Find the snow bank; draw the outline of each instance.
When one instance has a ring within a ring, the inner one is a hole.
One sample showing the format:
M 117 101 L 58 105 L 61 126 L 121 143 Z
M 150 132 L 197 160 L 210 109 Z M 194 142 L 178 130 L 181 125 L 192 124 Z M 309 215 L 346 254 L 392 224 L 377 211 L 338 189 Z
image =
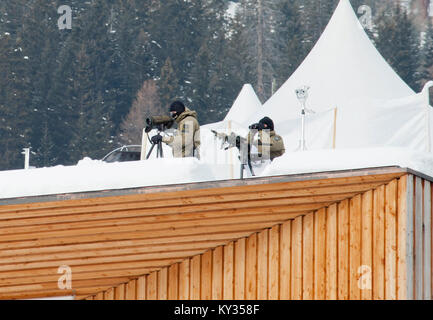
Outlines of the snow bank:
M 308 173 L 360 169 L 377 167 L 398 166 L 405 168 L 409 168 L 433 177 L 433 154 L 416 151 L 406 148 L 365 148 L 363 149 L 348 149 L 326 150 L 315 150 L 300 152 L 287 153 L 281 157 L 276 159 L 263 171 L 262 176 L 271 176 Z
M 141 161 L 114 163 L 105 163 L 101 161 L 85 158 L 75 166 L 61 166 L 24 170 L 0 171 L 0 199 L 68 193 L 109 190 L 161 185 L 189 183 L 215 180 L 212 169 L 209 165 L 194 158 L 180 159 L 160 159 Z
M 0 199 L 57 194 L 122 189 L 140 187 L 189 183 L 233 179 L 238 179 L 240 174 L 239 162 L 228 163 L 211 161 L 210 155 L 207 159 L 198 160 L 194 158 L 179 159 L 167 158 L 131 162 L 113 163 L 107 163 L 97 160 L 86 158 L 82 160 L 75 166 L 60 166 L 36 169 L 7 171 L 0 172 Z M 260 176 L 272 176 L 359 169 L 377 167 L 398 166 L 415 170 L 433 177 L 433 154 L 420 152 L 405 148 L 369 148 L 363 149 L 313 150 L 302 152 L 288 152 L 282 157 L 276 159 L 263 170 Z M 226 151 L 231 156 L 237 157 L 237 150 Z

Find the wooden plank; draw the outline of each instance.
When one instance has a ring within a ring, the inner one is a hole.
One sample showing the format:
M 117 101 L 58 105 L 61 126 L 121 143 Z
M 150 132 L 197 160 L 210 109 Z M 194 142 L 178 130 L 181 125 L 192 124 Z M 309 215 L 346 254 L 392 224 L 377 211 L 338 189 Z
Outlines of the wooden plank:
M 406 247 L 408 232 L 407 227 L 407 223 L 409 212 L 407 205 L 408 205 L 408 176 L 402 176 L 398 181 L 398 192 L 397 215 L 397 284 L 396 282 L 397 290 L 397 300 L 406 300 L 407 296 L 407 270 Z
M 125 285 L 123 284 L 121 284 L 116 287 L 115 286 L 114 293 L 114 299 L 117 300 L 125 300 Z
M 360 281 L 361 289 L 361 300 L 372 300 L 372 283 L 373 249 L 373 191 L 368 191 L 362 195 L 362 199 L 361 224 L 362 227 L 361 232 L 361 263 L 361 277 Z
M 146 276 L 142 276 L 137 279 L 137 300 L 146 300 Z
M 334 204 L 327 208 L 326 233 L 326 300 L 338 300 L 338 290 L 337 292 L 338 284 L 338 217 L 337 204 Z
M 81 259 L 74 259 L 60 260 L 48 261 L 25 263 L 12 263 L 0 265 L 0 272 L 14 270 L 23 270 L 53 267 L 60 265 L 67 265 L 71 267 L 84 265 L 97 264 L 132 261 L 154 261 L 168 259 L 184 258 L 202 253 L 202 250 L 192 250 L 186 251 L 160 253 L 154 253 L 146 254 L 114 256 L 110 257 L 104 257 Z
M 303 281 L 302 277 L 303 273 L 302 258 L 302 241 L 303 237 L 302 232 L 303 217 L 299 217 L 292 221 L 292 233 L 291 231 L 292 239 L 292 249 L 291 282 L 291 300 L 302 300 L 302 285 Z
M 175 225 L 178 229 L 195 227 L 196 228 L 202 227 L 203 228 L 217 226 L 229 225 L 231 226 L 236 224 L 265 222 L 274 221 L 278 222 L 287 220 L 294 217 L 292 213 L 276 214 L 270 214 L 224 218 L 198 219 L 187 221 L 161 222 L 138 224 L 103 227 L 88 228 L 54 231 L 47 231 L 43 232 L 43 237 L 45 238 L 93 235 L 111 233 L 117 233 L 143 231 L 151 231 L 155 232 L 159 230 L 170 230 Z M 32 232 L 25 233 L 3 234 L 0 235 L 0 241 L 19 241 L 41 238 L 41 231 L 38 232 L 38 227 L 34 226 Z
M 272 227 L 276 224 L 284 222 L 285 220 L 281 221 L 278 217 L 274 222 L 272 218 L 266 222 L 260 222 L 240 224 L 230 225 L 223 225 L 199 227 L 193 227 L 181 228 L 173 230 L 173 226 L 165 230 L 135 230 L 134 228 L 127 232 L 118 232 L 107 234 L 103 234 L 80 236 L 76 236 L 56 238 L 40 238 L 40 235 L 31 240 L 12 242 L 12 238 L 8 243 L 0 243 L 0 250 L 14 248 L 32 247 L 34 246 L 38 247 L 63 244 L 67 245 L 72 244 L 106 241 L 141 239 L 156 238 L 171 238 L 178 236 L 191 236 L 196 235 L 207 236 L 213 233 L 227 233 L 232 232 L 236 233 L 245 232 L 252 232 L 266 228 Z M 140 227 L 136 227 L 137 229 L 141 229 Z
M 1 221 L 0 228 L 3 234 L 26 233 L 34 232 L 35 228 L 40 228 L 40 232 L 55 231 L 90 228 L 108 227 L 139 224 L 187 221 L 200 218 L 203 219 L 220 219 L 245 216 L 261 216 L 265 214 L 288 213 L 286 208 L 272 205 L 265 208 L 252 207 L 246 208 L 238 208 L 234 207 L 229 209 L 194 211 L 193 212 L 181 211 L 174 213 L 165 208 L 152 210 L 148 209 L 142 210 L 138 209 L 133 211 L 126 210 L 113 213 L 108 212 L 84 213 L 72 215 L 66 215 L 54 216 L 57 212 L 53 210 L 53 216 L 38 218 L 27 218 L 23 219 L 17 218 L 9 220 Z M 297 211 L 303 209 L 310 210 L 312 205 L 305 201 L 305 197 L 300 197 L 290 199 L 305 205 L 297 208 Z M 326 200 L 336 198 L 328 196 L 324 198 Z
M 244 238 L 235 242 L 234 251 L 234 296 L 235 300 L 241 300 L 245 299 L 245 285 L 246 251 L 246 239 Z
M 51 282 L 49 283 L 45 283 L 25 285 L 0 286 L 0 294 L 10 293 L 15 292 L 27 291 L 27 292 L 46 289 L 47 290 L 59 290 L 58 282 Z M 107 286 L 112 287 L 117 285 L 120 283 L 124 283 L 128 282 L 128 278 L 120 277 L 122 278 L 109 278 L 86 280 L 82 280 L 78 281 L 74 280 L 72 284 L 72 288 L 75 289 L 85 288 L 99 286 Z
M 147 300 L 157 300 L 158 296 L 158 293 L 157 272 L 153 272 L 147 276 L 147 290 L 146 294 Z
M 76 266 L 72 269 L 74 273 L 88 272 L 88 270 L 92 270 L 97 273 L 105 271 L 109 272 L 119 270 L 134 270 L 142 268 L 142 273 L 149 273 L 168 265 L 182 261 L 184 259 L 167 259 L 158 261 L 157 260 L 140 262 L 141 261 L 132 262 L 112 263 L 106 264 L 84 265 L 80 266 Z M 42 275 L 42 276 L 53 275 L 57 274 L 58 267 L 49 267 L 51 268 L 31 269 L 27 270 L 23 270 L 5 271 L 0 273 L 0 279 L 8 279 L 20 277 L 28 277 Z
M 431 271 L 432 273 L 431 264 L 431 257 L 432 259 L 431 250 L 432 250 L 431 243 L 431 230 L 432 226 L 431 221 L 431 214 L 432 210 L 431 203 L 432 200 L 431 195 L 431 183 L 425 179 L 424 184 L 424 232 L 424 278 L 423 282 L 424 286 L 424 293 L 423 300 L 432 300 L 431 287 Z
M 354 300 L 361 300 L 361 292 L 359 284 L 360 277 L 361 257 L 361 230 L 362 226 L 361 209 L 361 195 L 358 195 L 350 199 L 349 204 L 349 273 L 349 299 Z
M 66 251 L 46 254 L 37 254 L 12 256 L 5 258 L 1 258 L 2 263 L 12 263 L 29 262 L 51 260 L 97 257 L 103 257 L 117 255 L 115 256 L 138 254 L 153 253 L 158 254 L 172 252 L 187 251 L 195 249 L 204 251 L 209 248 L 216 247 L 224 243 L 223 241 L 204 241 L 198 244 L 193 242 L 184 244 L 164 246 L 133 246 L 123 249 L 105 249 L 99 250 L 77 251 Z
M 90 280 L 104 278 L 112 278 L 129 277 L 129 278 L 141 275 L 144 273 L 150 273 L 152 269 L 127 269 L 123 270 L 119 270 L 109 271 L 100 271 L 78 272 L 73 272 L 73 280 Z M 14 285 L 29 284 L 33 284 L 53 282 L 57 283 L 59 278 L 59 274 L 55 273 L 50 275 L 40 275 L 36 274 L 28 276 L 16 278 L 2 278 L 2 275 L 0 273 L 0 282 L 3 286 Z M 15 276 L 19 276 L 18 272 Z
M 151 191 L 146 194 L 141 194 L 117 196 L 111 196 L 95 198 L 89 198 L 73 200 L 64 200 L 58 201 L 38 202 L 27 204 L 4 205 L 0 206 L 0 213 L 9 212 L 13 211 L 19 213 L 24 210 L 31 211 L 41 211 L 57 207 L 73 208 L 83 206 L 96 206 L 104 204 L 113 205 L 124 205 L 128 203 L 141 202 L 163 201 L 181 199 L 191 197 L 199 197 L 229 194 L 238 194 L 265 191 L 273 191 L 296 189 L 330 185 L 341 185 L 339 186 L 367 183 L 375 181 L 380 182 L 386 182 L 399 177 L 405 174 L 405 172 L 397 173 L 382 173 L 377 171 L 369 175 L 361 174 L 348 177 L 346 172 L 342 174 L 347 176 L 335 177 L 328 176 L 322 179 L 306 179 L 306 177 L 298 181 L 282 182 L 244 186 L 214 188 L 193 190 L 178 190 L 170 192 L 159 192 Z
M 323 208 L 314 213 L 314 300 L 324 300 L 326 297 L 326 251 L 327 247 L 326 238 L 326 219 L 327 217 L 326 208 Z
M 125 300 L 136 300 L 136 280 L 130 280 L 125 286 Z
M 161 269 L 161 270 L 157 272 L 157 284 L 158 288 L 157 293 L 157 299 L 160 300 L 167 300 L 168 296 L 168 268 L 166 267 Z
M 280 225 L 278 225 L 269 230 L 269 256 L 268 267 L 269 271 L 268 280 L 268 292 L 270 300 L 279 300 L 279 275 L 280 269 L 279 271 L 280 265 L 280 246 L 279 242 L 280 234 Z
M 112 287 L 106 286 L 96 286 L 94 287 L 82 288 L 75 290 L 58 290 L 60 289 L 52 290 L 40 290 L 24 292 L 14 293 L 0 294 L 0 300 L 26 299 L 46 298 L 53 297 L 58 297 L 71 296 L 75 294 L 77 296 L 86 296 L 93 295 L 98 292 L 102 292 L 107 290 Z
M 197 255 L 191 259 L 190 270 L 190 299 L 193 300 L 200 300 L 200 295 L 201 285 L 200 281 L 201 269 L 201 255 Z
M 151 209 L 159 213 L 163 212 L 170 213 L 195 212 L 201 208 L 203 210 L 211 210 L 229 208 L 236 204 L 243 208 L 250 207 L 249 203 L 254 204 L 253 207 L 257 207 L 258 199 L 264 203 L 269 204 L 280 199 L 302 197 L 332 195 L 337 195 L 347 193 L 357 193 L 365 191 L 377 186 L 382 183 L 376 181 L 368 183 L 352 184 L 341 186 L 331 185 L 316 187 L 301 188 L 259 192 L 250 192 L 239 194 L 224 194 L 200 197 L 191 196 L 184 200 L 174 199 L 162 199 L 154 201 L 118 202 L 120 204 L 113 204 L 101 203 L 95 206 L 88 206 L 82 205 L 75 208 L 62 208 L 62 203 L 51 209 L 14 211 L 14 215 L 8 212 L 3 212 L 0 216 L 0 220 L 6 220 L 14 217 L 18 219 L 38 217 L 46 217 L 53 216 L 54 210 L 57 216 L 85 213 L 111 212 L 115 211 L 132 210 L 140 210 Z
M 373 300 L 385 300 L 385 215 L 385 187 L 381 186 L 374 191 L 373 237 Z
M 108 290 L 104 292 L 104 295 L 103 300 L 114 300 L 114 288 L 112 288 L 108 289 Z
M 234 294 L 234 290 L 233 286 L 234 280 L 234 242 L 231 242 L 223 247 L 223 255 L 224 253 L 223 260 L 223 300 L 233 300 Z
M 423 197 L 424 193 L 423 188 L 422 179 L 416 176 L 415 181 L 415 208 L 414 227 L 415 225 L 414 234 L 415 237 L 414 242 L 415 267 L 414 269 L 415 273 L 414 286 L 415 286 L 414 299 L 419 300 L 423 300 Z
M 269 254 L 268 247 L 268 241 L 269 233 L 268 229 L 267 229 L 257 234 L 257 300 L 268 300 L 268 252 Z
M 303 269 L 302 283 L 303 293 L 302 300 L 312 300 L 314 297 L 314 214 L 312 213 L 305 216 L 303 222 L 303 229 L 302 233 L 303 237 L 302 246 L 302 257 L 303 261 L 302 263 Z
M 212 255 L 213 253 L 212 262 L 212 295 L 211 299 L 216 300 L 222 300 L 223 296 L 223 255 L 224 247 L 220 246 L 213 250 Z M 230 281 L 233 282 L 232 278 Z
M 246 252 L 245 281 L 246 285 L 245 292 L 245 300 L 257 300 L 257 237 L 257 232 L 248 238 L 246 242 Z
M 349 299 L 349 235 L 349 200 L 344 200 L 338 204 L 338 300 L 345 300 Z
M 201 300 L 210 300 L 212 296 L 212 250 L 208 250 L 202 255 L 201 268 Z
M 179 300 L 189 300 L 190 298 L 190 274 L 191 276 L 190 269 L 190 259 L 186 259 L 179 264 Z
M 407 175 L 399 179 L 398 227 L 398 267 L 397 292 L 399 300 L 412 300 L 414 291 L 413 289 L 414 271 L 413 273 L 414 265 L 413 250 L 414 228 L 414 177 L 411 175 Z
M 104 300 L 103 292 L 98 292 L 94 297 L 93 301 L 94 300 Z
M 279 294 L 281 300 L 287 300 L 291 299 L 291 258 L 292 254 L 291 245 L 292 234 L 291 236 L 292 221 L 289 221 L 281 225 L 280 232 L 280 268 L 279 266 L 280 281 L 279 285 L 280 291 L 280 296 Z
M 168 300 L 178 300 L 179 296 L 179 265 L 178 263 L 170 266 L 168 272 Z
M 93 243 L 89 243 L 66 245 L 60 246 L 58 245 L 35 248 L 9 249 L 5 249 L 0 252 L 0 258 L 18 256 L 28 256 L 41 255 L 43 256 L 56 253 L 61 254 L 68 252 L 75 254 L 82 251 L 91 250 L 96 253 L 100 251 L 108 250 L 140 248 L 147 248 L 149 252 L 171 251 L 195 249 L 200 249 L 217 246 L 227 243 L 227 241 L 245 236 L 245 233 L 219 233 L 208 235 L 204 241 L 202 235 L 198 235 L 182 237 L 177 237 L 154 239 L 136 239 L 117 241 L 109 241 Z
M 396 281 L 397 275 L 397 271 L 396 267 L 397 263 L 397 237 L 396 239 L 397 231 L 397 180 L 393 180 L 386 186 L 385 209 L 385 299 L 390 300 L 395 300 L 397 297 Z

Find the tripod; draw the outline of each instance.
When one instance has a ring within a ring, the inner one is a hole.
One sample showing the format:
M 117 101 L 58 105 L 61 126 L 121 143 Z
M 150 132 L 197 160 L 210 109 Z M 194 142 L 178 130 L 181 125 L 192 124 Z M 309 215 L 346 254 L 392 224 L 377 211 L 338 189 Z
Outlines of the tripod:
M 153 151 L 155 146 L 157 146 L 157 150 L 156 148 L 157 153 L 156 157 L 159 158 L 163 158 L 163 152 L 162 143 L 161 138 L 157 144 L 152 141 L 150 141 L 152 144 L 151 148 L 148 153 L 146 159 L 150 159 L 149 158 Z M 157 135 L 158 136 L 160 136 L 162 138 L 159 132 Z
M 252 176 L 255 176 L 250 157 L 251 147 L 249 143 L 248 142 L 246 146 L 244 143 L 241 143 L 240 148 L 239 146 L 240 156 L 239 158 L 241 163 L 240 170 L 240 180 L 244 179 L 244 170 L 248 167 L 250 170 Z

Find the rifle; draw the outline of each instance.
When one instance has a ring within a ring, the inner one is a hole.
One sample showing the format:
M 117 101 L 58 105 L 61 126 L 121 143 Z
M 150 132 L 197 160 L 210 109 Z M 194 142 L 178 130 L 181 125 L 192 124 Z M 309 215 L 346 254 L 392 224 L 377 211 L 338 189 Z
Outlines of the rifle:
M 243 172 L 247 164 L 253 177 L 255 174 L 252 166 L 250 152 L 251 154 L 251 145 L 246 138 L 241 137 L 241 136 L 234 133 L 227 135 L 223 133 L 219 133 L 213 130 L 211 130 L 215 137 L 222 140 L 221 149 L 227 150 L 234 147 L 238 148 L 240 154 L 239 158 L 241 163 L 240 174 L 241 179 L 243 179 Z

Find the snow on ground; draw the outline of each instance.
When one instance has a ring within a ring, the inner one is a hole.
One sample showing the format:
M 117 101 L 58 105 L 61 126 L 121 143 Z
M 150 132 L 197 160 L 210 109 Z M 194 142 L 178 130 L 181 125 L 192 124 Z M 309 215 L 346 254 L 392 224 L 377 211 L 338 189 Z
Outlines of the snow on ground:
M 75 166 L 61 166 L 24 170 L 0 171 L 0 199 L 68 193 L 124 189 L 138 187 L 179 184 L 231 179 L 239 179 L 239 162 L 224 163 L 220 158 L 217 162 L 213 161 L 211 156 L 201 160 L 193 158 L 180 159 L 166 158 L 141 161 L 114 163 L 105 163 L 99 160 L 83 159 Z M 276 159 L 262 171 L 261 176 L 272 176 L 321 172 L 391 166 L 398 166 L 415 170 L 433 177 L 433 154 L 415 151 L 405 148 L 370 148 L 363 149 L 318 150 L 301 152 L 288 152 L 282 157 Z M 237 153 L 236 148 L 226 152 Z

